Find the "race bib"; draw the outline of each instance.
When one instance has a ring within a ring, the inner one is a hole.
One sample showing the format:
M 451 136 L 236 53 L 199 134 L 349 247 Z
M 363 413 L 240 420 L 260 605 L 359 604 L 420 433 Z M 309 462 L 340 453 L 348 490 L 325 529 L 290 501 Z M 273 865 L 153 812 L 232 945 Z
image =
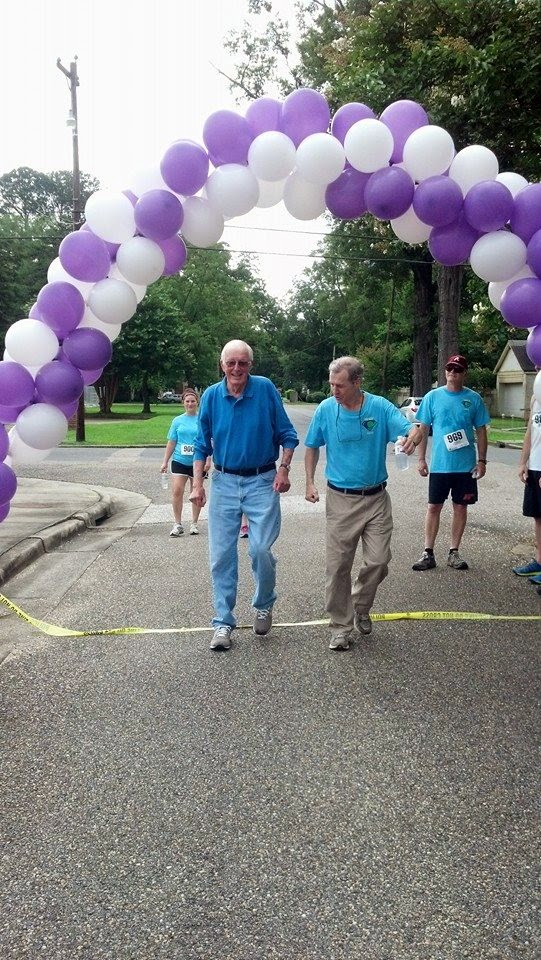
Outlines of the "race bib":
M 194 444 L 181 443 L 181 454 L 185 456 L 193 456 L 194 452 Z
M 469 445 L 469 441 L 465 431 L 460 429 L 444 435 L 444 441 L 448 451 L 452 451 L 460 449 Z

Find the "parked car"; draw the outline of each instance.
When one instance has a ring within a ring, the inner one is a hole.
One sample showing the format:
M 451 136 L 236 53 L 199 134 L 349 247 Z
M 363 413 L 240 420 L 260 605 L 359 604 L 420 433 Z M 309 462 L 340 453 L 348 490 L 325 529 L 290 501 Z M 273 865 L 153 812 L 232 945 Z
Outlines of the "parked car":
M 399 409 L 409 422 L 412 423 L 416 420 L 417 411 L 423 398 L 421 397 L 408 397 L 400 404 Z
M 165 391 L 162 395 L 158 397 L 158 402 L 163 403 L 182 403 L 182 396 L 172 391 Z

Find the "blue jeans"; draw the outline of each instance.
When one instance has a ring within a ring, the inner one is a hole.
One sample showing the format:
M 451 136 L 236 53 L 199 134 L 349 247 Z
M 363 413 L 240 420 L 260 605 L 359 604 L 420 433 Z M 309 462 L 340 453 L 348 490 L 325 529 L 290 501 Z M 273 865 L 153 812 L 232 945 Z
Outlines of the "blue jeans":
M 222 625 L 237 626 L 233 611 L 236 604 L 238 580 L 238 537 L 243 512 L 247 517 L 249 522 L 249 550 L 255 587 L 252 604 L 255 609 L 264 609 L 272 607 L 276 599 L 276 560 L 270 549 L 280 533 L 281 519 L 279 494 L 272 490 L 276 472 L 272 470 L 252 477 L 243 477 L 214 471 L 212 475 L 208 514 L 210 563 L 215 615 L 212 622 L 214 627 Z

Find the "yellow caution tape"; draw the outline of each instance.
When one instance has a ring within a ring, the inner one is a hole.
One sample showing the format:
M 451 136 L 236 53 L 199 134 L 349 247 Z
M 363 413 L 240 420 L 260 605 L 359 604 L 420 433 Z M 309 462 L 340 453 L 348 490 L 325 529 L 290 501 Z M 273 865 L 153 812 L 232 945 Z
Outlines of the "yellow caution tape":
M 0 602 L 23 620 L 49 636 L 60 637 L 111 636 L 149 634 L 186 634 L 213 631 L 212 627 L 189 627 L 167 628 L 127 627 L 81 631 L 67 629 L 30 616 L 6 597 L 0 594 Z M 439 611 L 412 611 L 414 612 L 370 613 L 371 618 L 374 622 L 404 620 L 488 620 L 511 621 L 541 621 L 541 615 L 499 615 L 475 612 Z M 320 626 L 329 626 L 327 618 L 309 621 L 277 623 L 273 624 L 273 629 L 282 628 Z M 252 624 L 236 626 L 238 630 L 252 629 Z

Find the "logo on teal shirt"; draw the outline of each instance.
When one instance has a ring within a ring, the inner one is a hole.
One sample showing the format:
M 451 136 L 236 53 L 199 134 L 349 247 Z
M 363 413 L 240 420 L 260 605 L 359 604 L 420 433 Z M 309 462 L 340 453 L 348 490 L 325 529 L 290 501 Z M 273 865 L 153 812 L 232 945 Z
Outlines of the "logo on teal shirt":
M 362 422 L 362 426 L 370 432 L 372 432 L 376 426 L 377 425 L 377 421 L 375 419 L 371 418 L 372 419 L 363 420 Z

